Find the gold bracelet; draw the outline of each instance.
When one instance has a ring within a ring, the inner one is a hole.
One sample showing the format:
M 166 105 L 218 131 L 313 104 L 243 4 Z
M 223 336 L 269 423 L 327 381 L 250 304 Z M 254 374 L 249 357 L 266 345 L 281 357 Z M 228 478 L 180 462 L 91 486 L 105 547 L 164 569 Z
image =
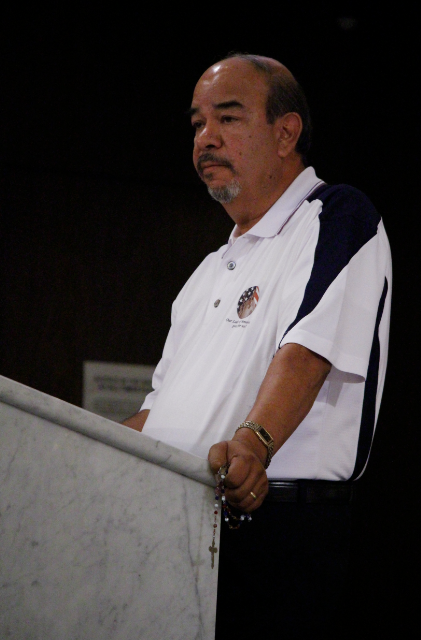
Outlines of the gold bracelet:
M 267 456 L 264 468 L 267 469 L 270 463 L 273 456 L 274 450 L 274 441 L 272 437 L 266 429 L 260 425 L 252 421 L 245 421 L 236 429 L 235 433 L 242 428 L 248 428 L 255 432 L 256 435 L 262 443 L 266 446 L 267 450 Z

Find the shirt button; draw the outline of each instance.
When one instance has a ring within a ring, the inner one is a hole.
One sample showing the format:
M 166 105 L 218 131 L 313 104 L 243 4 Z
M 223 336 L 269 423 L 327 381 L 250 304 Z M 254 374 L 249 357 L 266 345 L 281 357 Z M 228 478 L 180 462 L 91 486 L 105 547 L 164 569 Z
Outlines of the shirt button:
M 236 265 L 236 263 L 234 261 L 230 261 L 227 265 L 227 269 L 230 270 L 231 270 L 235 269 Z
M 214 302 L 214 306 L 215 308 L 219 306 L 220 302 L 220 299 L 218 299 Z

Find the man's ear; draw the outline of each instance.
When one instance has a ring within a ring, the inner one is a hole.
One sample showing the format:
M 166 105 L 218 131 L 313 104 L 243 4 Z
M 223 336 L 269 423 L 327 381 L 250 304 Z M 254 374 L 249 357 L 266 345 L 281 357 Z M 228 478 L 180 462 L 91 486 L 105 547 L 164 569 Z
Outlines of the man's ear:
M 294 112 L 290 112 L 279 118 L 277 122 L 278 146 L 278 157 L 285 157 L 291 153 L 295 148 L 302 131 L 303 126 L 302 124 L 302 120 L 299 114 Z

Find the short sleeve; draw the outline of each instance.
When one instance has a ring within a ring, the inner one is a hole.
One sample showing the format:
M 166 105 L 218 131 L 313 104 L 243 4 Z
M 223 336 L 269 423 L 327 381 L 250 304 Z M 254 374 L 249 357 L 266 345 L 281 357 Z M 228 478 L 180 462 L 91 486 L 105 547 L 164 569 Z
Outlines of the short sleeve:
M 387 279 L 391 277 L 390 249 L 380 216 L 366 196 L 357 190 L 343 185 L 328 187 L 320 197 L 322 208 L 318 218 L 319 230 L 315 248 L 313 265 L 295 317 L 279 340 L 279 348 L 288 342 L 300 344 L 326 358 L 339 370 L 365 378 L 367 371 L 379 307 Z

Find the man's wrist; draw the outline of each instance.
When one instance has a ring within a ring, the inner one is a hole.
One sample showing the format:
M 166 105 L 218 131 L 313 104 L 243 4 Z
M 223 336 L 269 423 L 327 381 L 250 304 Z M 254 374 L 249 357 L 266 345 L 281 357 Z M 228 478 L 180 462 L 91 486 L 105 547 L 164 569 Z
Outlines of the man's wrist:
M 270 463 L 274 453 L 274 441 L 270 433 L 261 425 L 249 420 L 244 422 L 237 428 L 233 439 L 240 441 L 251 447 L 254 452 L 259 458 L 265 469 L 267 469 Z
M 266 461 L 267 455 L 267 451 L 265 446 L 261 443 L 251 431 L 246 429 L 242 429 L 233 435 L 232 441 L 237 442 L 244 446 L 256 456 L 264 468 Z

